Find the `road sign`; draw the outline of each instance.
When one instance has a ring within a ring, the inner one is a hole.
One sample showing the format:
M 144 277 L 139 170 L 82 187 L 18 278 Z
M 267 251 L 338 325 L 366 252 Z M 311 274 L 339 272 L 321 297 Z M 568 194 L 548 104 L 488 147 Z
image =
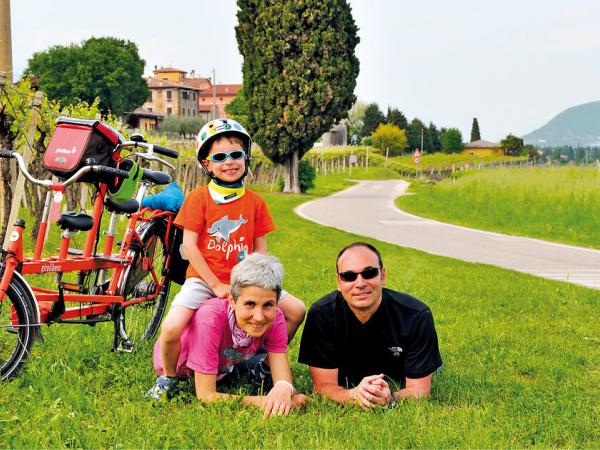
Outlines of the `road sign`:
M 420 158 L 421 154 L 419 150 L 420 149 L 415 149 L 413 153 L 413 160 L 415 164 L 418 164 L 420 162 Z

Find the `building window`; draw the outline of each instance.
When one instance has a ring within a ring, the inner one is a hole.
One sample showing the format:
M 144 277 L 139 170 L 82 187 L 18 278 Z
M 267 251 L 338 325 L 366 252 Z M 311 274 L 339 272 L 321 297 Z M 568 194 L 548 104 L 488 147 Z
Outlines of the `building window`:
M 196 94 L 194 91 L 192 95 L 193 96 L 193 100 L 196 101 Z
M 150 107 L 146 109 L 150 112 L 154 111 L 153 110 L 153 109 L 154 108 Z
M 197 116 L 196 115 L 196 110 L 195 109 L 191 111 L 193 111 L 193 117 Z
M 220 101 L 223 101 L 223 97 L 220 97 Z
M 147 100 L 148 102 L 152 102 L 153 100 L 153 91 L 150 90 L 149 93 Z
M 166 94 L 167 101 L 171 101 L 172 99 L 172 91 L 167 89 Z
M 188 100 L 188 93 L 187 91 L 183 91 L 182 94 L 182 99 L 184 100 Z
M 172 113 L 172 109 L 171 107 L 167 107 L 167 115 L 171 115 Z

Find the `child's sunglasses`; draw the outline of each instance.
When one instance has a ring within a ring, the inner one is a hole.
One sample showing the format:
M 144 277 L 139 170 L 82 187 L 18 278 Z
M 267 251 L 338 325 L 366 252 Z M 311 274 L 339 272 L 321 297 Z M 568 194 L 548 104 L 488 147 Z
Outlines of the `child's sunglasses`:
M 379 274 L 380 268 L 373 267 L 369 267 L 360 272 L 348 271 L 343 272 L 339 272 L 338 275 L 342 281 L 347 282 L 353 282 L 357 279 L 358 275 L 361 275 L 363 279 L 373 279 Z
M 235 160 L 239 160 L 245 158 L 246 154 L 244 150 L 234 150 L 230 152 L 222 152 L 216 153 L 209 155 L 207 159 L 212 162 L 222 163 L 228 158 Z

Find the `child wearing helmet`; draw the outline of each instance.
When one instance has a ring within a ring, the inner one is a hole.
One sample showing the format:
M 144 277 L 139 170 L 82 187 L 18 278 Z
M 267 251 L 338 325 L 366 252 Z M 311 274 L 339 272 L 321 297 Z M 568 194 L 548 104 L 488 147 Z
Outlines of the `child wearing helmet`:
M 157 399 L 175 385 L 177 378 L 177 363 L 180 351 L 180 337 L 195 312 L 203 302 L 214 297 L 225 298 L 230 294 L 229 278 L 232 268 L 252 252 L 267 253 L 266 234 L 273 231 L 275 227 L 266 204 L 259 195 L 245 188 L 244 182 L 251 156 L 251 137 L 241 125 L 232 119 L 223 118 L 213 120 L 202 127 L 197 138 L 197 155 L 201 168 L 210 179 L 208 185 L 196 188 L 187 195 L 175 221 L 176 225 L 183 228 L 183 250 L 190 263 L 186 273 L 186 280 L 174 300 L 161 328 L 160 351 L 163 373 L 145 396 Z M 286 291 L 282 291 L 278 305 L 284 313 L 289 341 L 291 340 L 304 318 L 306 310 L 304 304 Z M 252 373 L 261 380 L 269 372 L 264 362 L 259 362 Z

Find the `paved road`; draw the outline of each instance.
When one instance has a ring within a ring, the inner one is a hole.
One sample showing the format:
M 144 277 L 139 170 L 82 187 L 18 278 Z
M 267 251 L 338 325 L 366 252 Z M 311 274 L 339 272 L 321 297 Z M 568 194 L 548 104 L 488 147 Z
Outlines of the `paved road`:
M 346 190 L 325 198 L 317 199 L 299 206 L 295 211 L 301 216 L 318 223 L 399 245 L 471 262 L 484 263 L 528 273 L 541 277 L 568 282 L 600 290 L 600 251 L 531 239 L 481 231 L 421 218 L 401 211 L 394 206 L 394 199 L 405 193 L 408 183 L 400 180 L 381 181 L 364 181 Z

